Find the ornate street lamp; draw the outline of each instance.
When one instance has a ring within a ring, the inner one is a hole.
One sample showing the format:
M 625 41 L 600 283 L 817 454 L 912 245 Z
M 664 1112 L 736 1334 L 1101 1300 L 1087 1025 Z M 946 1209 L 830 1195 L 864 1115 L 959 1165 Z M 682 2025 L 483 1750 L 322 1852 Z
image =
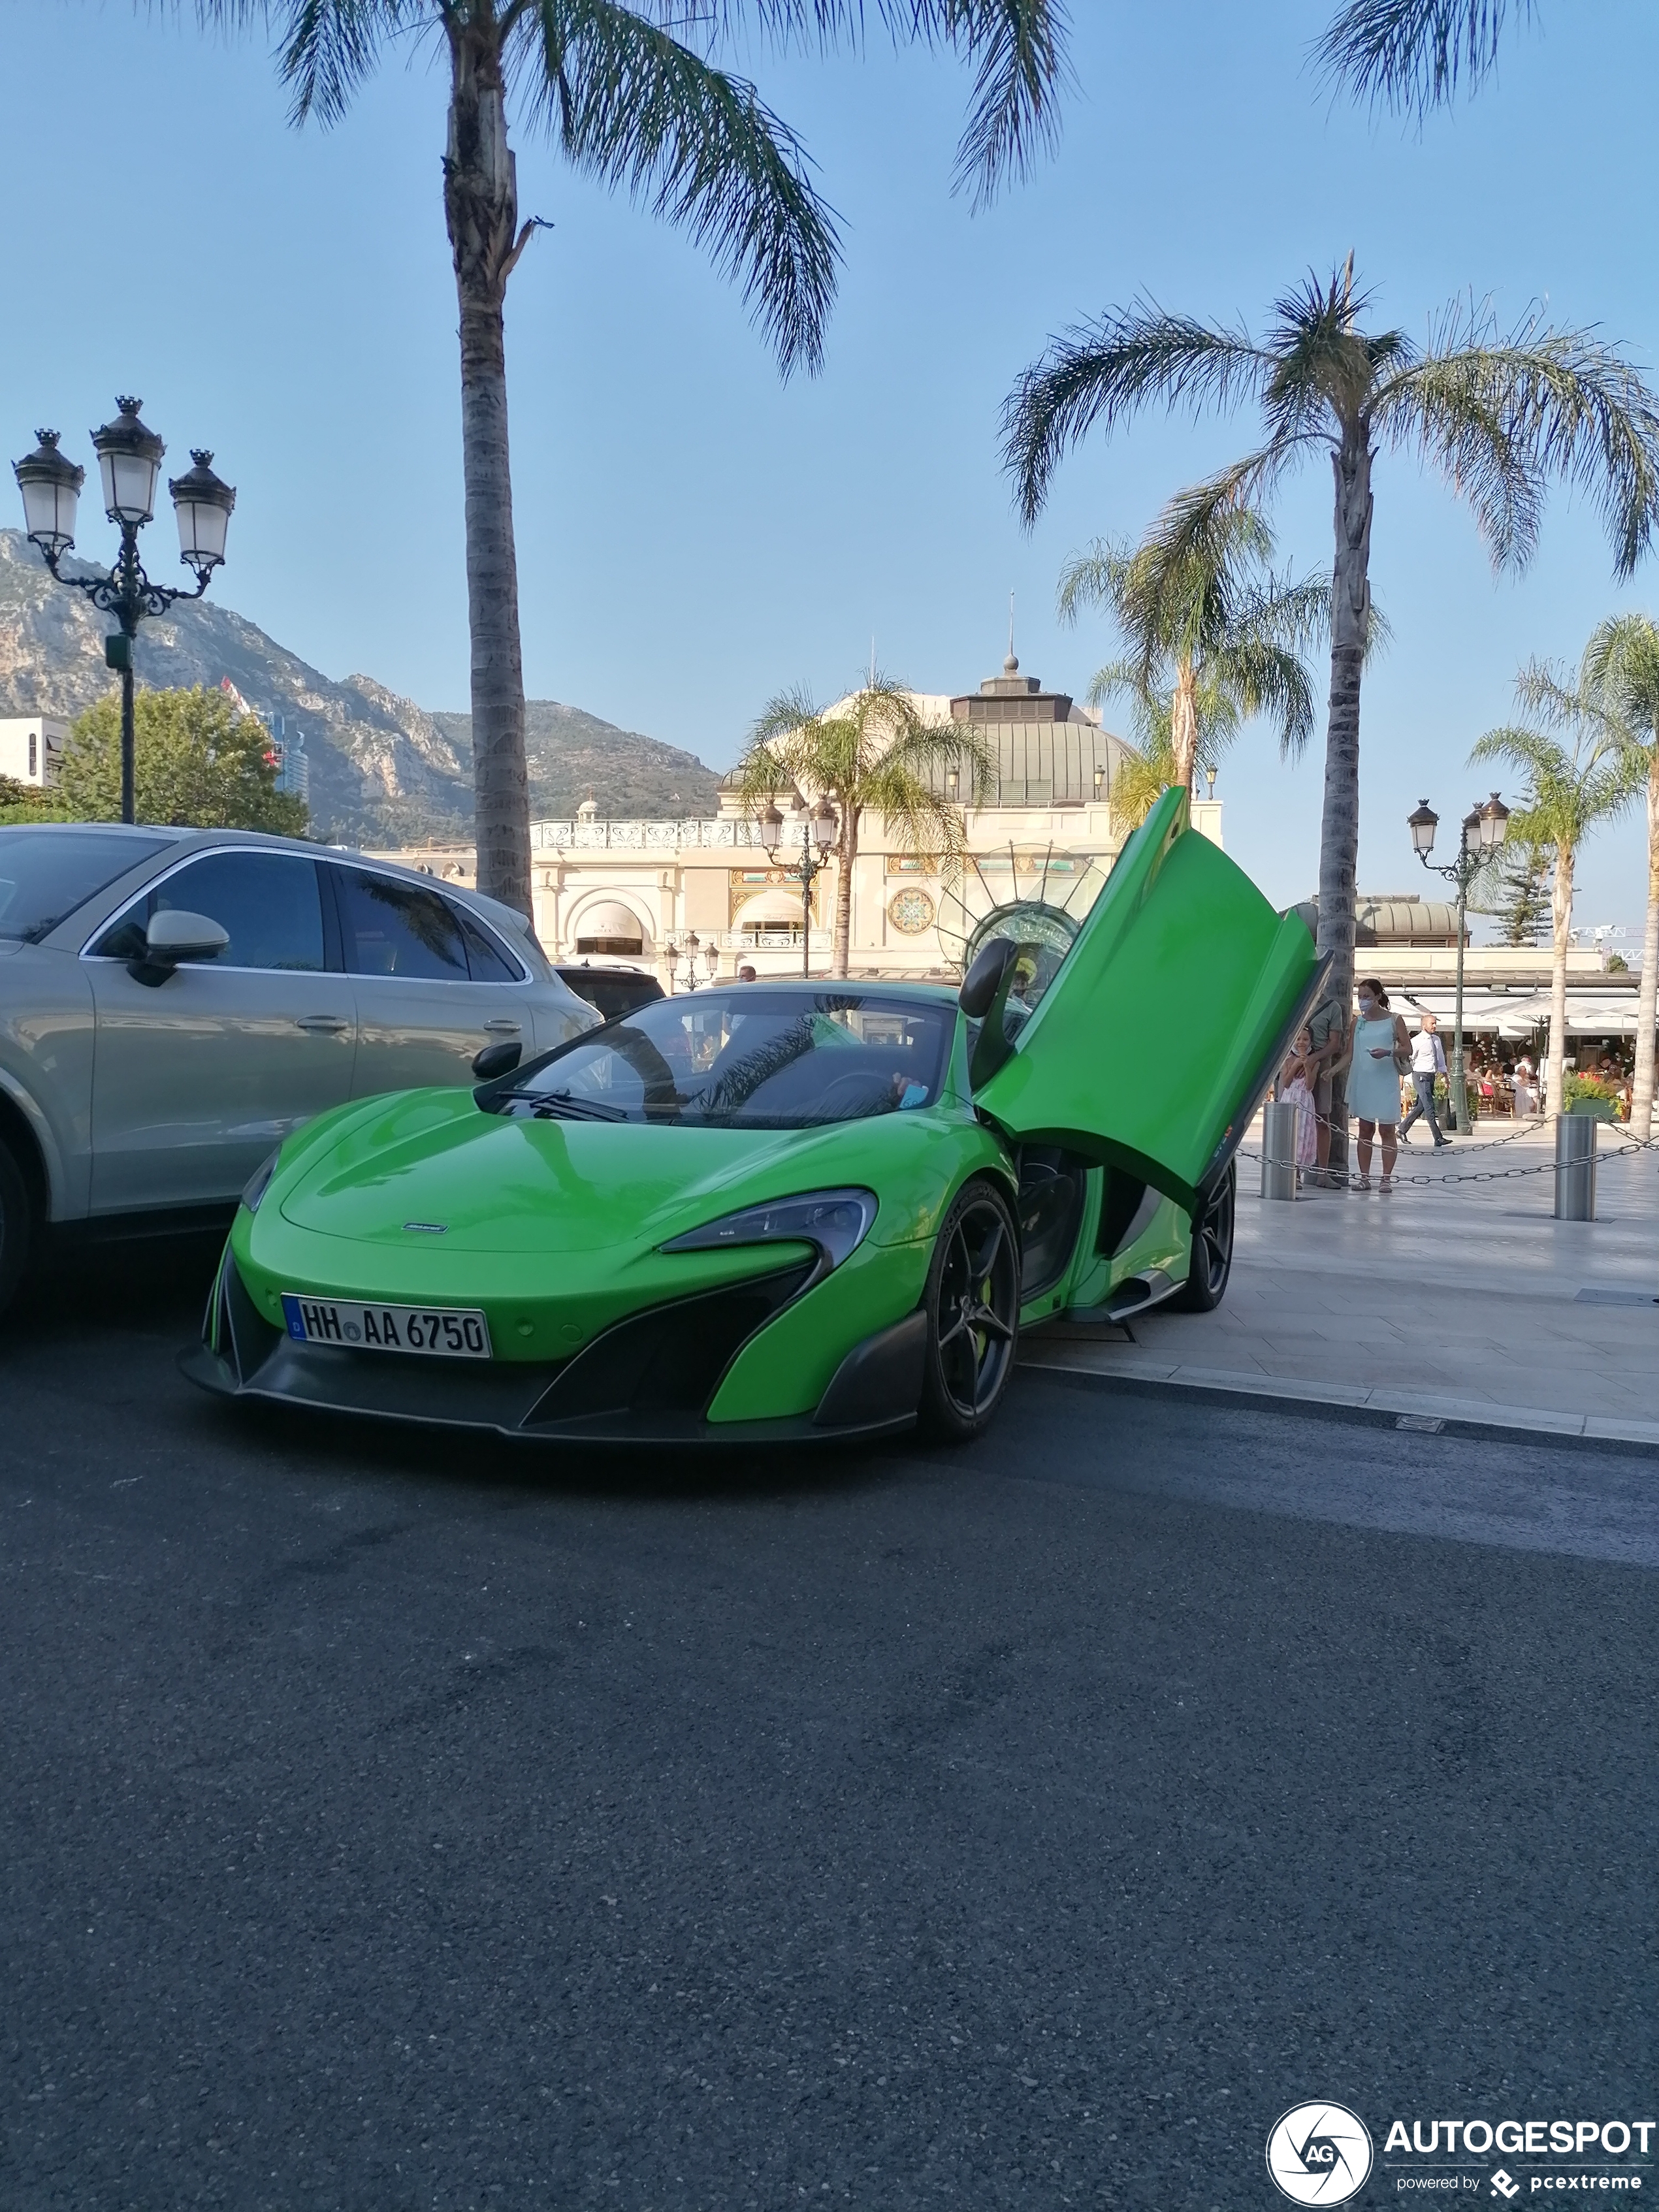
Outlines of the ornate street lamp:
M 684 943 L 683 951 L 685 962 L 689 990 L 695 992 L 697 986 L 697 960 L 702 941 L 694 931 L 689 933 Z
M 1407 819 L 1413 848 L 1421 864 L 1455 884 L 1457 940 L 1455 1036 L 1450 1085 L 1455 1127 L 1460 1134 L 1470 1134 L 1464 1068 L 1463 1013 L 1467 896 L 1476 873 L 1504 839 L 1510 811 L 1495 791 L 1485 805 L 1473 809 L 1461 824 L 1459 856 L 1452 865 L 1434 864 L 1431 859 L 1439 818 L 1424 799 Z
M 674 994 L 676 974 L 679 957 L 679 946 L 672 938 L 665 945 L 664 955 L 668 974 L 669 995 Z
M 203 597 L 215 568 L 224 562 L 228 525 L 237 495 L 211 469 L 212 453 L 192 448 L 192 469 L 168 483 L 179 529 L 181 560 L 198 577 L 194 592 L 152 584 L 138 559 L 137 532 L 152 519 L 164 442 L 140 420 L 141 400 L 118 396 L 117 416 L 92 434 L 106 515 L 120 530 L 120 550 L 107 576 L 69 576 L 60 571 L 58 562 L 74 546 L 76 505 L 86 472 L 60 453 L 57 431 L 40 430 L 36 451 L 13 465 L 23 502 L 27 537 L 38 546 L 54 580 L 85 592 L 100 611 L 116 617 L 119 629 L 105 639 L 106 664 L 122 676 L 121 819 L 135 820 L 133 641 L 141 619 L 160 616 L 179 599 Z

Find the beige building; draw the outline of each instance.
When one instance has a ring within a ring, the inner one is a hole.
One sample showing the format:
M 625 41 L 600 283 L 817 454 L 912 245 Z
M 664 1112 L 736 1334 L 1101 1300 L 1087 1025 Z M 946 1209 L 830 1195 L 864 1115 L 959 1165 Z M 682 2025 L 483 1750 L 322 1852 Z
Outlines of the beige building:
M 972 725 L 988 743 L 997 772 L 981 804 L 963 805 L 967 864 L 955 881 L 942 874 L 937 858 L 907 852 L 878 817 L 864 817 L 852 889 L 849 971 L 859 977 L 942 978 L 957 973 L 969 934 L 993 909 L 1030 899 L 1085 913 L 1123 841 L 1111 829 L 1110 798 L 1127 748 L 1093 714 L 1021 673 L 1012 653 L 1000 673 L 965 695 L 916 695 L 924 714 Z M 555 959 L 649 966 L 666 985 L 731 976 L 746 962 L 762 976 L 829 970 L 837 864 L 825 866 L 812 885 L 810 916 L 804 910 L 798 863 L 813 793 L 798 794 L 776 851 L 769 854 L 738 799 L 733 775 L 725 780 L 716 817 L 679 820 L 603 820 L 590 801 L 574 819 L 532 824 L 533 916 L 540 941 Z M 401 861 L 469 885 L 474 879 L 474 853 L 459 848 L 403 851 Z M 1195 826 L 1220 842 L 1221 804 L 1211 798 L 1195 802 Z

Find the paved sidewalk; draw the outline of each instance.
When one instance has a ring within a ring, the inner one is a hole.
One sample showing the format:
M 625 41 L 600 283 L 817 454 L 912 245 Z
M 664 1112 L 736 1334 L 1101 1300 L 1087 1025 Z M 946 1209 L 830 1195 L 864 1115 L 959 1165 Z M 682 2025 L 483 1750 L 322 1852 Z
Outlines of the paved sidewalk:
M 1596 1222 L 1553 1220 L 1553 1130 L 1540 1128 L 1493 1146 L 1509 1126 L 1499 1122 L 1436 1155 L 1426 1140 L 1401 1148 L 1401 1171 L 1426 1177 L 1522 1169 L 1494 1181 L 1405 1183 L 1392 1194 L 1305 1193 L 1293 1203 L 1261 1201 L 1258 1158 L 1241 1158 L 1237 1254 L 1227 1297 L 1206 1316 L 1155 1310 L 1123 1328 L 1054 1323 L 1027 1334 L 1020 1355 L 1026 1364 L 1168 1386 L 1286 1398 L 1394 1413 L 1431 1425 L 1446 1421 L 1659 1444 L 1659 1151 L 1610 1158 L 1628 1139 L 1618 1127 L 1601 1128 Z M 1245 1150 L 1260 1155 L 1260 1121 Z

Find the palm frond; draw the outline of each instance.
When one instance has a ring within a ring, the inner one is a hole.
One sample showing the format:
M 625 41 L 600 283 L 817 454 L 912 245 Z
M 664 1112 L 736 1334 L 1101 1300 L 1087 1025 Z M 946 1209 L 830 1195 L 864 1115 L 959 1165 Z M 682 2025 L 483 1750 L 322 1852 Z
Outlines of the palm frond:
M 1316 701 L 1313 686 L 1299 653 L 1258 630 L 1246 630 L 1219 650 L 1212 663 L 1212 678 L 1224 701 L 1239 714 L 1267 715 L 1279 727 L 1281 757 L 1299 758 L 1314 732 Z
M 1608 618 L 1596 627 L 1581 659 L 1580 688 L 1586 696 L 1595 700 L 1615 722 L 1621 744 L 1641 748 L 1650 761 L 1659 755 L 1659 626 L 1650 615 L 1632 612 Z
M 774 344 L 782 371 L 822 366 L 823 329 L 835 289 L 840 249 L 833 213 L 811 185 L 806 154 L 793 131 L 765 106 L 753 85 L 720 69 L 619 0 L 538 0 L 520 20 L 513 61 L 532 110 L 550 126 L 572 162 L 605 184 L 624 187 L 657 215 L 686 229 L 725 274 L 741 280 L 744 300 Z
M 1044 356 L 1023 374 L 1005 404 L 1002 417 L 1003 465 L 1014 478 L 1018 506 L 1028 526 L 1041 511 L 1054 468 L 1066 452 L 1097 423 L 1109 432 L 1145 405 L 1188 406 L 1195 415 L 1207 405 L 1226 406 L 1260 392 L 1273 372 L 1273 362 L 1242 329 L 1230 330 L 1165 313 L 1149 300 L 1114 310 L 1053 340 Z
M 1331 21 L 1318 43 L 1316 57 L 1328 78 L 1373 103 L 1422 115 L 1435 107 L 1451 104 L 1462 82 L 1472 95 L 1495 68 L 1499 41 L 1510 11 L 1510 0 L 1352 0 Z M 1514 0 L 1514 14 L 1524 22 L 1535 14 L 1534 0 Z
M 1351 266 L 1334 272 L 1328 283 L 1312 273 L 1275 302 L 1268 344 L 1274 367 L 1262 394 L 1272 446 L 1323 431 L 1335 438 L 1366 409 L 1379 377 L 1396 369 L 1412 356 L 1413 349 L 1403 333 L 1391 329 L 1367 334 L 1357 329 L 1357 318 L 1370 303 L 1370 295 L 1352 291 Z
M 371 73 L 386 43 L 398 34 L 440 20 L 442 0 L 291 0 L 277 15 L 277 58 L 281 81 L 292 90 L 290 118 L 297 125 L 314 117 L 325 125 L 340 120 L 357 88 Z M 244 0 L 200 0 L 202 15 L 219 21 L 245 20 L 257 11 Z
M 1455 308 L 1443 321 L 1429 353 L 1390 380 L 1380 392 L 1374 416 L 1379 432 L 1396 444 L 1413 444 L 1437 462 L 1470 504 L 1496 567 L 1524 565 L 1535 546 L 1546 483 L 1559 479 L 1585 494 L 1601 516 L 1613 542 L 1617 574 L 1629 575 L 1650 545 L 1659 521 L 1659 401 L 1621 351 L 1581 329 L 1549 330 L 1531 316 L 1506 339 L 1493 340 L 1489 314 Z
M 1052 150 L 1059 134 L 1058 100 L 1073 80 L 1066 56 L 1067 21 L 1063 0 L 874 0 L 873 11 L 896 46 L 915 43 L 951 48 L 976 69 L 970 107 L 955 162 L 957 189 L 969 189 L 975 208 L 988 201 L 1005 180 L 1024 176 L 1041 152 Z M 723 46 L 757 33 L 768 44 L 786 50 L 810 46 L 821 52 L 865 46 L 867 25 L 864 0 L 647 0 L 646 9 L 665 27 L 683 36 L 694 27 L 709 40 Z

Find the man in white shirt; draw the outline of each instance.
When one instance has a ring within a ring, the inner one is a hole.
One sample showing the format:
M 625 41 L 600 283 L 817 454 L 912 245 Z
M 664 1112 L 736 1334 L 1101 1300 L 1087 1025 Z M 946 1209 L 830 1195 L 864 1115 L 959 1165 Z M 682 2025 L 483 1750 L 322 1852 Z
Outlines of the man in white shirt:
M 1401 1141 L 1410 1141 L 1408 1133 L 1413 1123 L 1422 1117 L 1427 1120 L 1436 1149 L 1444 1148 L 1448 1142 L 1437 1121 L 1435 1102 L 1436 1076 L 1446 1076 L 1447 1065 L 1435 1014 L 1425 1012 L 1412 1044 L 1412 1073 L 1416 1101 L 1400 1127 Z

